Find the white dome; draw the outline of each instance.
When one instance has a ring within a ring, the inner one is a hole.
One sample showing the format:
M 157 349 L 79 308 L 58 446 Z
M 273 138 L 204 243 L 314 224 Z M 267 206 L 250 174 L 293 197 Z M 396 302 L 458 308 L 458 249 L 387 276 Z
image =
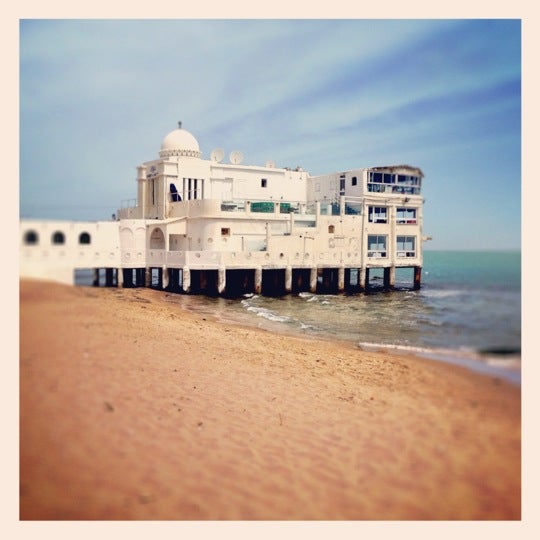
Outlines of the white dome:
M 178 128 L 166 135 L 161 144 L 160 157 L 165 157 L 177 155 L 196 157 L 201 157 L 198 141 L 196 139 L 191 133 L 181 128 Z

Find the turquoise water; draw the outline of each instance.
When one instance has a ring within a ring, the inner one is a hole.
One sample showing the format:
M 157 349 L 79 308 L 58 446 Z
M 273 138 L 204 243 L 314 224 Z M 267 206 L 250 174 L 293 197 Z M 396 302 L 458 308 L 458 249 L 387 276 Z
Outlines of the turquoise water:
M 352 341 L 365 350 L 385 350 L 397 353 L 411 353 L 429 358 L 463 364 L 473 369 L 503 377 L 515 382 L 521 382 L 521 255 L 519 251 L 509 252 L 425 251 L 422 275 L 422 288 L 417 291 L 410 290 L 412 270 L 396 272 L 396 291 L 348 295 L 318 295 L 303 293 L 275 298 L 253 295 L 238 299 L 212 298 L 167 294 L 169 301 L 179 302 L 189 309 L 216 315 L 223 320 L 258 326 L 277 333 L 291 333 Z

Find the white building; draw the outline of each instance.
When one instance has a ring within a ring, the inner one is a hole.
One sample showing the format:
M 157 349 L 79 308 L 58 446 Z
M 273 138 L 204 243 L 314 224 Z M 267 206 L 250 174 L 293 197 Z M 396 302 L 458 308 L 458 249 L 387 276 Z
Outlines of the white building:
M 196 138 L 180 125 L 162 140 L 159 157 L 137 167 L 137 198 L 118 210 L 116 220 L 100 222 L 21 221 L 20 248 L 20 275 L 73 283 L 76 269 L 94 269 L 96 286 L 104 273 L 106 285 L 149 286 L 154 282 L 171 290 L 212 294 L 258 292 L 273 294 L 301 291 L 337 292 L 348 289 L 365 290 L 369 284 L 369 269 L 383 268 L 384 284 L 388 289 L 394 285 L 396 268 L 413 268 L 413 287 L 419 288 L 422 263 L 422 172 L 419 168 L 403 165 L 357 169 L 315 177 L 301 169 L 277 168 L 270 161 L 263 166 L 243 165 L 241 152 L 231 152 L 228 163 L 224 162 L 224 151 L 216 148 L 208 159 L 203 159 Z

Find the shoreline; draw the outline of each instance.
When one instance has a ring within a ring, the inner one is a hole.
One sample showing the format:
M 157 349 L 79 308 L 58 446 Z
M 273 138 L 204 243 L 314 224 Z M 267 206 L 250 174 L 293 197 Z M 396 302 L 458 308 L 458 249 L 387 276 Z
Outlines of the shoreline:
M 192 301 L 198 297 L 181 294 L 177 294 L 155 290 L 165 295 L 164 300 L 172 305 L 176 305 L 194 314 L 205 314 L 214 318 L 214 320 L 228 324 L 258 329 L 279 335 L 342 343 L 367 352 L 377 352 L 399 356 L 420 358 L 466 368 L 474 372 L 488 376 L 499 377 L 510 383 L 521 386 L 521 351 L 500 352 L 487 350 L 431 348 L 419 346 L 394 345 L 385 343 L 360 342 L 356 339 L 329 335 L 322 332 L 316 332 L 310 333 L 309 329 L 291 328 L 263 317 L 261 322 L 257 322 L 257 318 L 239 314 L 233 314 L 226 317 L 211 313 L 208 306 L 203 307 Z M 237 302 L 241 302 L 243 298 L 237 298 Z
M 161 292 L 148 289 L 107 289 L 66 286 L 36 281 L 20 280 L 20 514 L 22 520 L 152 519 L 197 520 L 519 520 L 521 515 L 521 388 L 499 378 L 475 373 L 465 368 L 416 357 L 363 351 L 349 344 L 309 337 L 295 337 L 224 322 L 168 304 Z

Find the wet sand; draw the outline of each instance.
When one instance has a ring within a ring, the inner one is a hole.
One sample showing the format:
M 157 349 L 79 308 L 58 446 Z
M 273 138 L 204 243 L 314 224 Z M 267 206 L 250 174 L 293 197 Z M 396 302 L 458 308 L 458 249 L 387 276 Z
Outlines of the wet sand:
M 360 351 L 351 344 L 272 334 L 259 329 L 232 325 L 184 310 L 181 306 L 165 301 L 163 292 L 146 289 L 82 288 L 35 281 L 20 281 L 20 520 L 520 520 L 521 512 L 521 387 L 462 368 L 424 359 Z

